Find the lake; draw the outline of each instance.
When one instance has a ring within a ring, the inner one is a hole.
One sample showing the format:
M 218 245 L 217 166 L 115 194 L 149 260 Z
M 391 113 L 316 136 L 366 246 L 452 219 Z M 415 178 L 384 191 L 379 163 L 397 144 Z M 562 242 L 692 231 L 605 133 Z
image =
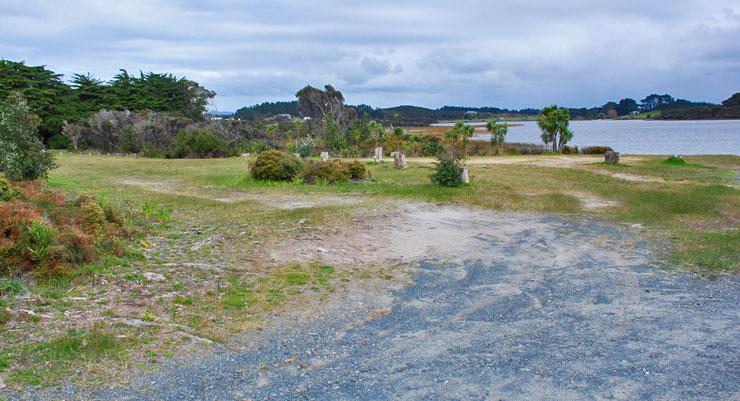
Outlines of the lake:
M 667 120 L 592 120 L 588 121 L 572 121 L 570 125 L 574 133 L 574 137 L 570 144 L 581 147 L 598 145 L 609 146 L 619 152 L 629 154 L 667 155 L 672 154 L 686 155 L 713 154 L 727 154 L 740 155 L 740 120 L 671 121 Z M 535 121 L 511 122 L 522 125 L 510 127 L 506 140 L 510 142 L 540 143 L 540 131 Z M 482 133 L 474 138 L 488 141 L 490 135 Z M 451 126 L 455 123 L 439 123 L 434 126 Z M 485 122 L 468 123 L 475 126 L 484 126 Z

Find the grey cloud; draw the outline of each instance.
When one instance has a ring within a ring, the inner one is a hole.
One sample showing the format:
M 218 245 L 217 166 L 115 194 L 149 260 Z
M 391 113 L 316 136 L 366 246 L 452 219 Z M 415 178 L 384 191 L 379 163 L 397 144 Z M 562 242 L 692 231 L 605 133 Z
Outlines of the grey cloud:
M 680 97 L 719 101 L 735 92 L 740 71 L 740 4 L 735 0 L 658 0 L 647 2 L 632 0 L 599 4 L 586 0 L 541 1 L 461 0 L 454 3 L 442 0 L 378 1 L 360 3 L 337 0 L 292 1 L 214 0 L 208 2 L 137 0 L 122 2 L 83 0 L 63 4 L 49 0 L 4 0 L 0 17 L 0 57 L 46 65 L 61 73 L 89 72 L 107 80 L 120 68 L 175 72 L 197 80 L 218 93 L 214 106 L 228 111 L 253 102 L 292 99 L 295 91 L 306 84 L 321 85 L 332 83 L 345 93 L 348 102 L 387 106 L 402 104 L 437 106 L 448 104 L 523 107 L 554 103 L 578 106 L 598 104 L 625 96 L 639 97 L 654 91 L 666 91 Z

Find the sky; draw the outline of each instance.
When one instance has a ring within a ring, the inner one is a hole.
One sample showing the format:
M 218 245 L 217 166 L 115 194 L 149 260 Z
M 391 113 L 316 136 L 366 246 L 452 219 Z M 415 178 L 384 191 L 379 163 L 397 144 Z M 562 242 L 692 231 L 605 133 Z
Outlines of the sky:
M 343 92 L 348 104 L 368 104 L 379 107 L 409 104 L 436 108 L 444 105 L 493 106 L 509 108 L 541 107 L 552 103 L 572 107 L 589 107 L 630 96 L 638 100 L 651 93 L 670 93 L 675 97 L 719 103 L 740 89 L 740 0 L 607 1 L 585 0 L 536 1 L 532 0 L 446 1 L 429 0 L 253 1 L 218 0 L 200 1 L 159 1 L 137 0 L 116 1 L 0 0 L 0 58 L 49 67 L 69 79 L 73 73 L 89 73 L 108 81 L 119 69 L 170 72 L 197 81 L 217 93 L 210 109 L 227 112 L 262 101 L 295 100 L 294 93 L 307 84 L 320 87 L 328 83 Z

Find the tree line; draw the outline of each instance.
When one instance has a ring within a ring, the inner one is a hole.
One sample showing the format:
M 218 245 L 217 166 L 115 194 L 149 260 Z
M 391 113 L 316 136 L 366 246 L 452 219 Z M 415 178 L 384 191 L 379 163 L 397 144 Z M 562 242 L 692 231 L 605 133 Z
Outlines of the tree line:
M 210 101 L 216 94 L 194 81 L 168 73 L 140 72 L 134 75 L 123 69 L 108 81 L 101 80 L 89 74 L 73 74 L 69 82 L 65 82 L 62 75 L 48 69 L 44 66 L 29 66 L 22 62 L 0 60 L 0 99 L 5 99 L 13 92 L 19 92 L 26 100 L 30 108 L 41 120 L 39 128 L 41 137 L 47 142 L 56 135 L 60 135 L 65 121 L 72 123 L 85 119 L 102 109 L 113 110 L 128 110 L 133 112 L 154 111 L 201 121 Z

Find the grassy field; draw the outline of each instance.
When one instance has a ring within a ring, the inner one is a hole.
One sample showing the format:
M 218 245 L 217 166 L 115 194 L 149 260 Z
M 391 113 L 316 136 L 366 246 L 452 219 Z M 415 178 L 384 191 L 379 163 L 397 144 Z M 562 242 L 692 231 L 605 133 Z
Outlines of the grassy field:
M 267 315 L 291 311 L 297 306 L 327 298 L 355 279 L 400 280 L 393 266 L 376 266 L 372 271 L 358 266 L 329 266 L 309 262 L 280 265 L 270 259 L 270 246 L 295 233 L 314 235 L 352 223 L 354 216 L 369 208 L 390 207 L 402 200 L 474 206 L 485 209 L 552 213 L 568 216 L 584 216 L 631 225 L 658 244 L 669 267 L 709 272 L 738 272 L 740 260 L 740 195 L 735 177 L 740 169 L 740 157 L 726 156 L 687 157 L 687 163 L 671 163 L 660 157 L 627 157 L 622 165 L 611 166 L 587 156 L 518 156 L 470 159 L 471 185 L 458 188 L 433 187 L 428 178 L 432 167 L 427 160 L 411 160 L 408 170 L 398 170 L 390 163 L 368 164 L 373 180 L 332 186 L 258 182 L 250 178 L 243 158 L 204 160 L 167 160 L 60 154 L 59 166 L 49 177 L 49 185 L 73 193 L 104 197 L 121 209 L 163 211 L 166 223 L 154 228 L 153 234 L 124 257 L 107 259 L 67 277 L 35 282 L 22 278 L 0 280 L 0 307 L 31 311 L 10 329 L 1 328 L 0 372 L 9 385 L 48 384 L 66 377 L 87 384 L 118 377 L 122 366 L 156 370 L 159 362 L 196 343 L 208 347 L 227 344 L 230 335 L 262 326 Z M 164 279 L 147 278 L 149 272 L 161 273 Z
M 740 158 L 732 156 L 706 156 L 688 157 L 685 164 L 672 164 L 660 157 L 648 157 L 614 166 L 598 163 L 595 158 L 582 157 L 587 161 L 570 169 L 517 163 L 517 156 L 510 157 L 511 163 L 486 164 L 486 158 L 470 160 L 473 185 L 460 188 L 443 188 L 432 185 L 428 179 L 431 166 L 410 161 L 410 168 L 403 171 L 394 168 L 391 163 L 369 166 L 373 176 L 372 182 L 327 186 L 310 186 L 293 183 L 278 184 L 258 182 L 248 177 L 245 160 L 236 158 L 215 160 L 168 160 L 73 156 L 60 157 L 61 167 L 52 174 L 50 184 L 74 192 L 82 192 L 136 205 L 150 199 L 174 208 L 177 221 L 201 221 L 213 224 L 236 219 L 248 213 L 252 222 L 267 223 L 288 218 L 299 219 L 309 216 L 320 219 L 327 207 L 290 210 L 265 208 L 254 201 L 259 197 L 300 196 L 331 193 L 360 194 L 364 197 L 391 198 L 462 204 L 492 209 L 586 215 L 617 222 L 644 225 L 675 241 L 674 256 L 694 267 L 715 270 L 737 270 L 738 255 L 721 245 L 727 240 L 736 241 L 740 206 L 735 177 L 740 167 Z M 231 191 L 257 195 L 242 202 L 224 204 L 199 197 L 205 193 L 218 194 Z M 580 198 L 583 194 L 610 202 L 611 207 L 584 209 Z M 156 186 L 169 180 L 177 185 L 178 190 L 153 192 L 146 185 Z M 719 252 L 714 258 L 690 257 L 713 251 Z M 119 185 L 132 179 L 140 181 L 141 186 Z M 639 180 L 624 179 L 619 176 L 635 177 Z M 543 161 L 557 156 L 542 156 Z

